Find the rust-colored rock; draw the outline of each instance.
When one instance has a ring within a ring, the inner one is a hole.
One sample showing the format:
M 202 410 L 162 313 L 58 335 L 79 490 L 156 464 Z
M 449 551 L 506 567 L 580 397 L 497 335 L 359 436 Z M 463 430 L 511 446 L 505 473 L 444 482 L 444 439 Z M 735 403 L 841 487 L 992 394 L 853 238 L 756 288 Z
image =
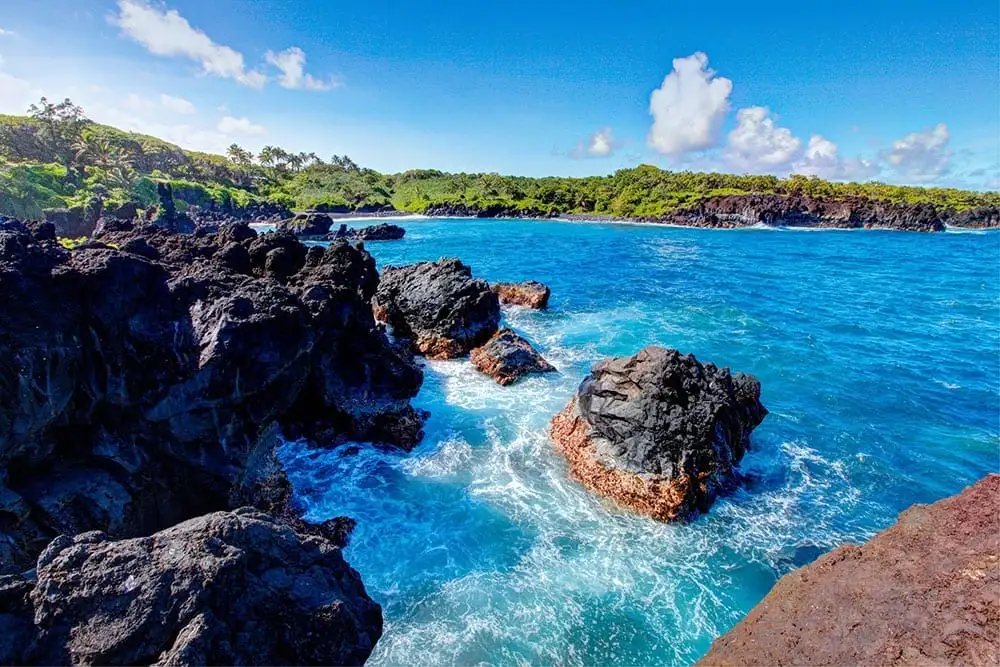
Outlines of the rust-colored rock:
M 535 281 L 527 281 L 518 283 L 501 282 L 492 284 L 490 289 L 497 294 L 502 304 L 518 305 L 534 309 L 543 309 L 547 307 L 550 294 L 550 288 L 542 283 Z
M 471 350 L 470 359 L 478 370 L 491 377 L 499 384 L 505 386 L 512 384 L 526 374 L 552 372 L 557 370 L 550 364 L 532 347 L 530 343 L 511 329 L 504 327 L 482 346 Z
M 720 493 L 737 483 L 735 469 L 750 444 L 750 434 L 762 421 L 768 412 L 760 402 L 760 384 L 752 375 L 735 374 L 672 349 L 650 346 L 632 356 L 608 359 L 596 364 L 581 384 L 573 401 L 551 424 L 551 437 L 570 463 L 571 474 L 587 488 L 629 509 L 663 521 L 689 518 L 708 509 Z
M 999 665 L 1000 656 L 1000 475 L 991 474 L 961 493 L 930 505 L 915 505 L 901 514 L 897 523 L 861 546 L 843 545 L 812 564 L 785 575 L 743 621 L 717 640 L 700 665 Z

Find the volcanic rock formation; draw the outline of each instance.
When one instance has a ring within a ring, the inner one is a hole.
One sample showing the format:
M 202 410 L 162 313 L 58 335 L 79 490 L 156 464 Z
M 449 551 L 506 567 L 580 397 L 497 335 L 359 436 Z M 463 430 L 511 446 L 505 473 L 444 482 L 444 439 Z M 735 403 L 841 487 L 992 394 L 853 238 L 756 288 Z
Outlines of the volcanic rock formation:
M 554 418 L 550 427 L 553 440 L 569 461 L 571 472 L 586 488 L 612 499 L 627 508 L 665 521 L 684 518 L 707 510 L 719 492 L 734 482 L 734 468 L 748 448 L 750 432 L 759 425 L 768 412 L 760 402 L 760 384 L 752 375 L 732 374 L 672 349 L 648 346 L 634 356 L 608 359 L 595 365 L 566 409 Z
M 377 319 L 389 323 L 396 337 L 408 339 L 419 352 L 430 358 L 446 359 L 465 355 L 472 349 L 483 344 L 497 331 L 500 317 L 499 301 L 486 282 L 472 277 L 470 268 L 457 259 L 442 259 L 435 262 L 424 262 L 402 267 L 386 267 L 383 271 L 373 303 Z
M 524 374 L 551 372 L 556 370 L 523 338 L 509 328 L 502 328 L 482 346 L 474 349 L 470 352 L 470 359 L 477 369 L 493 378 L 496 382 L 504 386 L 512 384 L 521 378 Z
M 897 523 L 861 546 L 843 545 L 811 564 L 785 575 L 738 625 L 717 640 L 699 664 L 707 666 L 736 665 L 947 665 L 996 666 L 1000 661 L 1000 477 L 994 473 L 956 495 L 929 505 L 914 505 L 900 515 Z
M 518 305 L 536 309 L 546 309 L 550 295 L 550 288 L 542 283 L 535 281 L 526 281 L 518 283 L 499 282 L 491 284 L 491 290 L 497 293 L 502 304 Z
M 38 558 L 36 583 L 16 576 L 0 577 L 0 602 L 4 602 L 0 631 L 4 631 L 0 660 L 5 664 L 203 665 L 208 664 L 361 664 L 366 660 L 382 632 L 381 608 L 369 598 L 357 573 L 344 561 L 340 549 L 322 537 L 302 535 L 249 507 L 197 517 L 147 537 L 115 541 L 98 531 L 56 538 Z

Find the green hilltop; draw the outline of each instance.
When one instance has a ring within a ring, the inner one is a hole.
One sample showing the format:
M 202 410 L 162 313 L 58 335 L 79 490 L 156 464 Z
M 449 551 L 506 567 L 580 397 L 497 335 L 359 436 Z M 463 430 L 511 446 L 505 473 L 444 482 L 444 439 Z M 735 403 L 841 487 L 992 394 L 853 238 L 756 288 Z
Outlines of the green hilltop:
M 448 173 L 435 170 L 414 170 L 388 175 L 358 165 L 345 155 L 325 160 L 313 153 L 293 153 L 268 145 L 257 156 L 235 144 L 223 156 L 186 150 L 160 139 L 92 122 L 69 100 L 53 104 L 44 98 L 24 116 L 0 115 L 0 215 L 31 219 L 41 217 L 43 209 L 83 205 L 96 195 L 113 204 L 132 200 L 144 208 L 156 202 L 156 182 L 170 182 L 179 205 L 245 206 L 252 201 L 270 200 L 298 210 L 324 205 L 344 210 L 369 210 L 389 207 L 418 214 L 439 206 L 459 206 L 478 211 L 498 210 L 541 216 L 556 213 L 591 214 L 654 219 L 713 196 L 760 193 L 842 199 L 859 198 L 900 203 L 928 203 L 953 213 L 984 206 L 1000 206 L 1000 194 L 944 188 L 896 186 L 879 183 L 841 183 L 797 175 L 784 179 L 770 176 L 665 171 L 650 165 L 620 170 L 611 175 L 579 178 L 555 177 L 532 178 L 485 173 Z

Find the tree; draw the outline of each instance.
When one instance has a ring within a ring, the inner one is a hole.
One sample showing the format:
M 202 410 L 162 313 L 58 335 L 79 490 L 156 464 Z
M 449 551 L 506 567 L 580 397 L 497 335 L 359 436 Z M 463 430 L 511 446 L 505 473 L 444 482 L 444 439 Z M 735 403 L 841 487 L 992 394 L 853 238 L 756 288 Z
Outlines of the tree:
M 252 152 L 241 147 L 237 144 L 233 143 L 228 147 L 226 155 L 236 166 L 246 169 L 252 166 L 254 157 Z
M 76 151 L 74 147 L 81 137 L 83 129 L 90 121 L 86 117 L 82 108 L 74 104 L 67 98 L 59 103 L 50 103 L 44 95 L 37 104 L 32 104 L 28 110 L 29 115 L 40 125 L 36 135 L 36 140 L 53 159 L 69 169 L 75 164 Z

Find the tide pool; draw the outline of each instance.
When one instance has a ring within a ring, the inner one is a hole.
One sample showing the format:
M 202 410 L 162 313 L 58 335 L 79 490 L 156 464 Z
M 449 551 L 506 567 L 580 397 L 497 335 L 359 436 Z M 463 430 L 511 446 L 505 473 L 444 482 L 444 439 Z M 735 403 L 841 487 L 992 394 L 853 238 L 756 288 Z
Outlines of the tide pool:
M 535 376 L 505 389 L 474 370 L 467 360 L 428 362 L 417 405 L 432 411 L 423 443 L 410 454 L 367 445 L 324 452 L 288 442 L 280 452 L 308 520 L 348 515 L 359 522 L 345 554 L 385 613 L 385 632 L 368 664 L 690 664 L 767 593 L 778 577 L 846 541 L 861 541 L 890 525 L 905 507 L 950 495 L 1000 467 L 1000 233 L 799 232 L 762 229 L 723 231 L 612 224 L 496 220 L 408 219 L 405 240 L 366 244 L 381 267 L 455 255 L 488 281 L 538 279 L 553 288 L 549 310 L 506 309 L 504 321 L 530 339 L 560 373 Z M 769 415 L 752 436 L 753 448 L 742 463 L 743 486 L 689 525 L 664 525 L 620 510 L 574 484 L 545 433 L 550 418 L 565 406 L 592 363 L 606 356 L 631 354 L 648 344 L 661 344 L 759 377 Z

